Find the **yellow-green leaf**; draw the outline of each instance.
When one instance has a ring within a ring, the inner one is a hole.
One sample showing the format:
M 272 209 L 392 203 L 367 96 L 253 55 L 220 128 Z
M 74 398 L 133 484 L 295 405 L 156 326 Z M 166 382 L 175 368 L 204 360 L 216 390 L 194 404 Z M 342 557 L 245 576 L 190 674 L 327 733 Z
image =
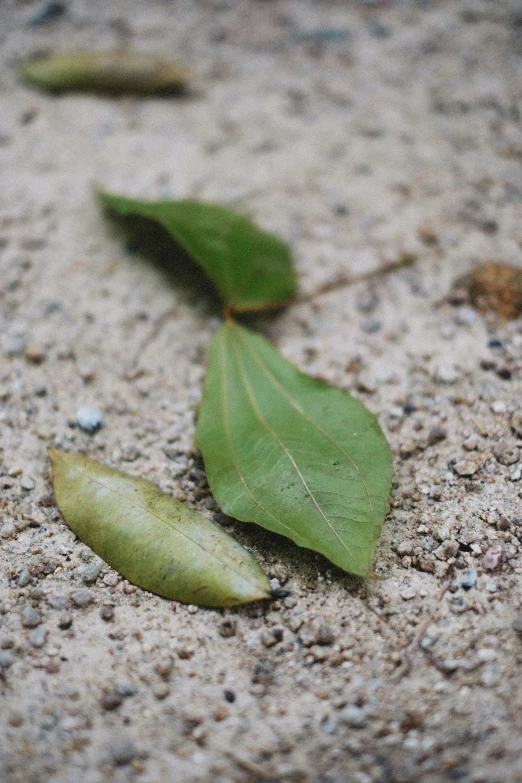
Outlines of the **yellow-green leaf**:
M 187 70 L 177 64 L 148 53 L 109 51 L 70 51 L 30 59 L 20 64 L 19 71 L 22 77 L 28 82 L 43 89 L 55 92 L 74 91 L 85 91 L 106 94 L 152 94 L 184 91 L 187 81 Z
M 247 217 L 218 204 L 188 200 L 152 202 L 135 200 L 103 192 L 100 196 L 104 205 L 120 216 L 135 215 L 155 221 L 165 228 L 172 236 L 203 269 L 217 288 L 225 303 L 235 310 L 249 311 L 285 303 L 296 291 L 296 276 L 289 248 L 283 241 L 276 236 L 260 229 Z
M 54 449 L 48 449 L 53 469 L 53 487 L 58 506 L 65 520 L 74 533 L 98 555 L 132 583 L 159 595 L 178 601 L 206 606 L 230 606 L 271 597 L 270 585 L 266 576 L 251 555 L 217 525 L 163 492 L 149 481 L 134 477 L 86 458 Z
M 242 521 L 255 522 L 325 556 L 346 571 L 363 576 L 370 575 L 376 547 L 386 513 L 391 482 L 391 452 L 375 416 L 347 393 L 301 373 L 264 339 L 229 320 L 216 331 L 212 343 L 195 441 L 203 454 L 209 483 L 216 500 L 224 512 Z

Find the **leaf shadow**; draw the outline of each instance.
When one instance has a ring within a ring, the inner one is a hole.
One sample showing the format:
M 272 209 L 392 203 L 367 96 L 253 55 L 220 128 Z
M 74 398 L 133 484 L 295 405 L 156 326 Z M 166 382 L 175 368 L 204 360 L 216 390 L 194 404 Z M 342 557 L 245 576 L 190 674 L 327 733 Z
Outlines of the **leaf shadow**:
M 143 260 L 157 271 L 164 279 L 167 285 L 178 292 L 180 302 L 202 310 L 202 315 L 206 317 L 222 314 L 223 304 L 214 286 L 200 267 L 192 258 L 173 238 L 168 231 L 155 221 L 137 215 L 119 216 L 108 210 L 104 211 L 109 217 L 116 237 L 122 244 L 127 257 Z

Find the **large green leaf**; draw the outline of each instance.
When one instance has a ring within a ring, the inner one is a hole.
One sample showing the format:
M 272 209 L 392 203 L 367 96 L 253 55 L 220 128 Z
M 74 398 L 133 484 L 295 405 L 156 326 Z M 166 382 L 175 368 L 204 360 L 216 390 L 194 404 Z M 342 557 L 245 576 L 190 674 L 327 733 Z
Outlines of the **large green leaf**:
M 386 512 L 391 482 L 391 451 L 376 419 L 361 403 L 342 391 L 303 374 L 276 351 L 267 341 L 230 320 L 219 328 L 213 338 L 196 435 L 196 444 L 203 452 L 210 488 L 224 512 L 242 521 L 254 522 L 290 538 L 299 545 L 318 551 L 347 572 L 368 576 Z
M 271 597 L 271 590 L 267 577 L 250 554 L 219 527 L 200 514 L 164 493 L 149 481 L 134 477 L 86 458 L 49 448 L 53 471 L 53 486 L 58 506 L 67 523 L 78 537 L 129 581 L 154 593 L 183 602 L 207 606 L 230 606 Z
M 276 236 L 259 229 L 249 218 L 220 205 L 189 200 L 148 202 L 102 193 L 100 197 L 106 206 L 121 216 L 137 215 L 160 223 L 202 268 L 214 283 L 226 304 L 239 311 L 255 310 L 285 302 L 294 294 L 296 287 L 296 275 L 288 246 Z

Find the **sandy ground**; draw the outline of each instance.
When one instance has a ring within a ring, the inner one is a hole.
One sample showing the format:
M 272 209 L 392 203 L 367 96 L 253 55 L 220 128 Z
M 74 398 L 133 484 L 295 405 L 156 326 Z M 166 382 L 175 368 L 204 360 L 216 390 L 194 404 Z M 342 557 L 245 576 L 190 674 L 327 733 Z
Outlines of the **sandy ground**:
M 489 257 L 522 266 L 522 102 L 522 12 L 517 1 L 391 2 L 70 1 L 64 16 L 31 26 L 41 3 L 5 1 L 0 5 L 0 310 L 1 668 L 0 779 L 5 783 L 198 782 L 359 783 L 522 782 L 522 523 L 520 478 L 522 329 L 520 320 L 505 323 L 443 301 L 455 277 Z M 210 497 L 192 440 L 209 338 L 220 316 L 220 304 L 194 277 L 155 263 L 100 213 L 92 184 L 142 197 L 201 197 L 231 204 L 291 241 L 304 292 L 341 274 L 366 272 L 409 252 L 417 255 L 415 267 L 332 293 L 254 324 L 300 367 L 354 393 L 377 414 L 395 453 L 395 484 L 376 566 L 385 579 L 357 585 L 325 560 L 282 539 L 223 517 Z M 49 482 L 48 445 L 80 452 L 150 479 L 226 526 L 293 595 L 280 602 L 221 612 L 182 606 L 134 589 L 74 538 L 53 504 Z M 40 51 L 77 47 L 111 47 L 123 44 L 180 58 L 193 68 L 193 95 L 182 100 L 48 96 L 20 84 L 13 70 L 18 58 Z M 86 402 L 102 408 L 103 429 L 90 436 L 75 426 L 76 411 Z M 317 627 L 324 621 L 334 639 L 321 646 Z

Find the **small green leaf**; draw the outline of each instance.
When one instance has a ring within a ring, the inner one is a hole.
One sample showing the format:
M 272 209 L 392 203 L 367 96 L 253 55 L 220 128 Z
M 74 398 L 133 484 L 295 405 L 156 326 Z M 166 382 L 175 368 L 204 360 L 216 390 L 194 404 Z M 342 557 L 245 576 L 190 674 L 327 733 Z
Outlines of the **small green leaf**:
M 137 215 L 157 222 L 162 225 L 202 268 L 214 283 L 226 304 L 238 311 L 254 310 L 282 304 L 294 294 L 296 287 L 296 275 L 288 246 L 276 236 L 259 229 L 249 218 L 220 205 L 189 200 L 149 202 L 135 200 L 103 192 L 101 198 L 103 203 L 120 216 Z
M 270 585 L 266 576 L 250 554 L 218 526 L 163 492 L 149 481 L 134 477 L 86 458 L 54 449 L 48 449 L 53 469 L 53 486 L 58 506 L 66 522 L 78 537 L 110 565 L 131 582 L 145 589 L 171 599 L 206 606 L 230 606 L 271 597 Z
M 359 402 L 344 392 L 301 373 L 264 339 L 229 320 L 217 330 L 212 343 L 195 441 L 204 456 L 208 480 L 214 496 L 224 512 L 242 521 L 253 522 L 292 539 L 298 545 L 318 551 L 345 570 L 357 575 L 368 576 L 387 509 L 392 465 L 390 449 L 375 417 Z
M 187 73 L 185 69 L 176 64 L 148 53 L 109 51 L 70 51 L 39 57 L 25 61 L 19 67 L 20 75 L 28 82 L 43 89 L 55 92 L 75 90 L 111 94 L 152 94 L 184 91 L 187 80 Z

